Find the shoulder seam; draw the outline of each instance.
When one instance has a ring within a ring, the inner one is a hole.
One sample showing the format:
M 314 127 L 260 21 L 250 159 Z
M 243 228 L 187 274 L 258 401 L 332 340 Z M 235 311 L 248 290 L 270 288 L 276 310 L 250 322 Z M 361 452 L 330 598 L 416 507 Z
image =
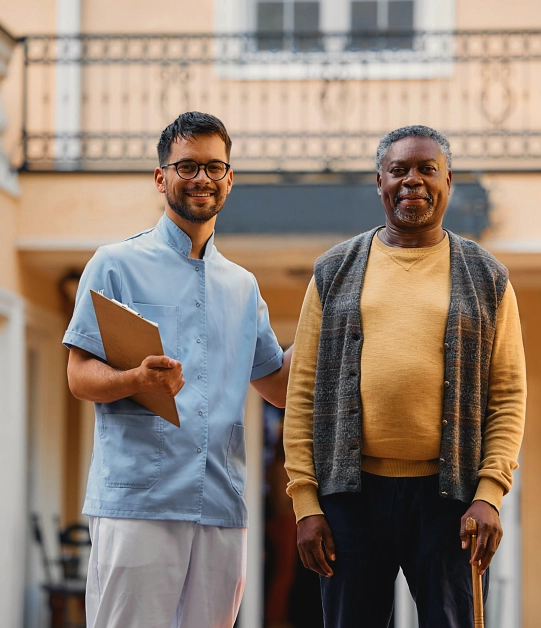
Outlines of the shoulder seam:
M 101 247 L 104 251 L 114 262 L 116 266 L 119 278 L 119 285 L 120 293 L 122 296 L 122 273 L 117 259 L 109 249 L 109 245 L 106 246 L 102 247 Z

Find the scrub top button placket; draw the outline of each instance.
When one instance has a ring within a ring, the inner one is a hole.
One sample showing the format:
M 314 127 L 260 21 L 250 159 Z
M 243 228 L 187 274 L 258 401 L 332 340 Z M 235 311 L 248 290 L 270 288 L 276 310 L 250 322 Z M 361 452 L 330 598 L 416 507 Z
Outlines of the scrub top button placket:
M 199 372 L 196 379 L 201 382 L 201 391 L 205 404 L 207 404 L 206 391 L 204 376 L 206 372 L 206 362 L 207 358 L 206 351 L 206 320 L 204 308 L 205 302 L 205 269 L 204 264 L 199 264 L 194 267 L 194 271 L 199 273 L 197 284 L 198 284 L 197 293 L 195 301 L 195 305 L 197 310 L 198 330 L 199 335 L 196 339 L 197 345 L 202 345 L 202 350 L 199 356 Z M 197 417 L 200 422 L 201 445 L 197 449 L 198 454 L 205 452 L 208 445 L 208 427 L 206 419 L 207 417 L 207 410 L 206 405 L 197 410 Z M 206 472 L 203 471 L 202 481 Z

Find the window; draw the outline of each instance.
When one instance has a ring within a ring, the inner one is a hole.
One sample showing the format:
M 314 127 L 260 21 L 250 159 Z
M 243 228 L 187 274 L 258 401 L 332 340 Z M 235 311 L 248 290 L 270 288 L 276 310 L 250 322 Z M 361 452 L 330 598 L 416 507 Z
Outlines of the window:
M 217 46 L 219 59 L 217 70 L 221 76 L 243 80 L 302 80 L 338 77 L 343 80 L 354 79 L 423 79 L 447 75 L 451 72 L 454 47 L 455 8 L 456 0 L 333 0 L 306 1 L 287 0 L 221 0 L 215 3 L 215 33 L 226 35 Z
M 256 0 L 256 20 L 257 48 L 262 51 L 291 49 L 297 51 L 319 51 L 323 49 L 319 26 L 320 16 L 320 1 L 305 1 L 285 0 L 280 2 L 265 0 Z
M 338 22 L 334 21 L 336 25 L 335 30 L 351 32 L 351 39 L 347 49 L 352 50 L 379 49 L 412 49 L 414 24 L 415 0 L 335 0 L 332 9 L 339 18 Z M 268 0 L 253 0 L 255 4 L 255 28 L 257 35 L 257 48 L 261 51 L 293 50 L 299 52 L 324 50 L 320 25 L 320 3 L 329 14 L 328 1 Z
M 412 49 L 413 45 L 414 16 L 415 0 L 357 0 L 350 3 L 350 21 L 351 41 L 348 49 L 353 50 L 374 49 L 378 47 L 388 49 Z M 389 33 L 382 37 L 381 33 Z M 381 34 L 375 36 L 376 32 Z

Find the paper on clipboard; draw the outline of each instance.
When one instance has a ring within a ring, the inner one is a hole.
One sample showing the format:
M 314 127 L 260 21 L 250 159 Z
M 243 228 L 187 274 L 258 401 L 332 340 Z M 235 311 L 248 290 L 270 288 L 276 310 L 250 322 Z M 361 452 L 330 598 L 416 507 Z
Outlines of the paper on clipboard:
M 164 355 L 160 334 L 157 324 L 147 320 L 137 313 L 118 302 L 110 299 L 94 290 L 90 290 L 108 365 L 121 370 L 126 370 L 138 367 L 145 358 L 151 355 Z M 176 404 L 174 398 L 161 394 L 139 393 L 129 397 L 139 404 L 176 426 L 181 427 Z

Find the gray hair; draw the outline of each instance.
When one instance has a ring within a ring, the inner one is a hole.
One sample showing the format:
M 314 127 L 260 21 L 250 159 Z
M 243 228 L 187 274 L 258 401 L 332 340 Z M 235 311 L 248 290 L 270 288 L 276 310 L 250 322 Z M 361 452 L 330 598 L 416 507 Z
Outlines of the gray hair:
M 390 146 L 395 142 L 404 138 L 411 137 L 428 137 L 433 140 L 439 145 L 446 160 L 447 170 L 451 170 L 452 162 L 452 158 L 449 141 L 444 134 L 426 126 L 420 125 L 411 125 L 397 129 L 386 134 L 381 140 L 377 148 L 375 160 L 377 172 L 381 175 L 382 164 Z

